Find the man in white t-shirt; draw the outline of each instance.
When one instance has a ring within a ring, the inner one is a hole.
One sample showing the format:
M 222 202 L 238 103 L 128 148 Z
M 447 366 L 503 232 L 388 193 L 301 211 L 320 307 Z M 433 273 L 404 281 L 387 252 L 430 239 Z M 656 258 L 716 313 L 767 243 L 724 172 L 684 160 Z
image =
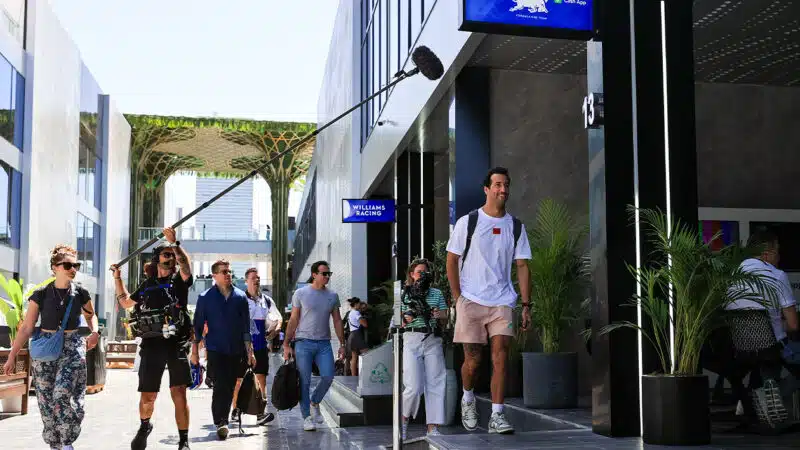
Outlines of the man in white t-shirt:
M 484 181 L 485 203 L 483 207 L 457 221 L 447 246 L 447 274 L 453 296 L 456 300 L 456 318 L 454 342 L 464 344 L 465 361 L 462 366 L 462 379 L 464 391 L 462 401 L 462 423 L 468 431 L 476 430 L 478 418 L 473 390 L 476 372 L 481 363 L 482 347 L 490 341 L 493 369 L 491 384 L 492 410 L 488 428 L 489 433 L 507 434 L 515 432 L 504 416 L 504 392 L 505 368 L 509 345 L 514 334 L 512 309 L 516 306 L 517 298 L 511 279 L 512 262 L 517 266 L 523 312 L 521 327 L 526 330 L 529 324 L 529 308 L 530 288 L 527 262 L 532 256 L 524 225 L 505 211 L 511 180 L 507 169 L 499 167 L 490 170 Z
M 758 230 L 749 238 L 749 244 L 755 246 L 762 246 L 763 250 L 760 256 L 744 260 L 740 266 L 744 272 L 753 273 L 760 273 L 773 279 L 777 293 L 776 304 L 770 305 L 766 308 L 771 319 L 772 328 L 776 338 L 780 342 L 787 338 L 787 332 L 795 335 L 798 331 L 798 317 L 795 300 L 793 296 L 791 285 L 785 272 L 777 268 L 779 261 L 779 244 L 777 235 L 768 230 Z M 759 302 L 747 299 L 740 299 L 728 305 L 726 309 L 732 310 L 743 309 L 765 309 L 764 301 Z

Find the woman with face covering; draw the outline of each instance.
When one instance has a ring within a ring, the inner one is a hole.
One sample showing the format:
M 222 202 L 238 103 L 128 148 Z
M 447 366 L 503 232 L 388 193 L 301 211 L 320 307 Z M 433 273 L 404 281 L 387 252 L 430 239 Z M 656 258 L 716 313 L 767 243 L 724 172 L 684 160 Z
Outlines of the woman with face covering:
M 64 315 L 68 317 L 65 327 L 64 342 L 61 354 L 55 361 L 32 361 L 33 383 L 44 428 L 43 439 L 51 449 L 73 450 L 73 444 L 79 436 L 84 415 L 84 400 L 87 376 L 86 351 L 96 347 L 99 335 L 97 319 L 89 293 L 73 282 L 81 263 L 77 262 L 77 250 L 65 245 L 58 245 L 51 251 L 50 264 L 56 280 L 32 293 L 24 321 L 12 347 L 8 360 L 4 367 L 5 374 L 12 374 L 14 370 L 16 357 L 24 343 L 31 337 L 37 322 L 41 317 L 40 330 L 44 336 L 56 332 L 61 325 Z M 81 313 L 92 333 L 85 339 L 77 333 Z

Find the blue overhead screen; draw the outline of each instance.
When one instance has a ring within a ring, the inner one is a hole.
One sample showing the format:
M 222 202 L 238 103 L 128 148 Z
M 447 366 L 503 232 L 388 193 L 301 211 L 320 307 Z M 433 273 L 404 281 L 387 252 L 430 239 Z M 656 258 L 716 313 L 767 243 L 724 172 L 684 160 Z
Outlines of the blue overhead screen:
M 594 0 L 461 0 L 459 30 L 486 33 L 567 39 L 590 40 L 594 33 Z

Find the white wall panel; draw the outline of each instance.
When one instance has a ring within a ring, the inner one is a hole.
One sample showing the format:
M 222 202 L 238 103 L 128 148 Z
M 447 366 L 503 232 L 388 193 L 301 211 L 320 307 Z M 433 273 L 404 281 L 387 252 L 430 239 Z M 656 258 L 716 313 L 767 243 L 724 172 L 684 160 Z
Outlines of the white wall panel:
M 23 207 L 28 212 L 22 216 L 24 265 L 21 263 L 21 274 L 26 281 L 37 282 L 50 276 L 49 252 L 57 243 L 76 244 L 78 160 L 79 117 L 81 61 L 78 50 L 45 0 L 30 1 L 29 18 L 29 54 L 27 70 L 26 128 L 29 132 L 24 158 L 27 162 L 23 176 L 23 191 Z

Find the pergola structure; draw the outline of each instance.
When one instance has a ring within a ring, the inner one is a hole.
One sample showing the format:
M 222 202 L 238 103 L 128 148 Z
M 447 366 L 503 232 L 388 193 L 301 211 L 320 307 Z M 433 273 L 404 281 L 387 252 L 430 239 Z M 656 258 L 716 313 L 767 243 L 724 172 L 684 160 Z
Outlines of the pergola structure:
M 162 199 L 165 182 L 173 174 L 184 171 L 238 178 L 248 174 L 313 131 L 316 124 L 306 123 L 257 121 L 233 119 L 126 115 L 132 127 L 131 158 L 132 183 L 131 202 L 131 252 L 138 244 L 138 229 L 160 227 L 163 223 Z M 279 306 L 284 307 L 287 299 L 288 227 L 288 198 L 291 185 L 307 172 L 315 144 L 313 137 L 300 147 L 276 160 L 258 173 L 269 185 L 271 192 L 272 224 L 272 265 L 273 295 Z M 136 269 L 129 272 L 132 286 L 137 283 L 141 271 L 140 264 L 135 264 Z

